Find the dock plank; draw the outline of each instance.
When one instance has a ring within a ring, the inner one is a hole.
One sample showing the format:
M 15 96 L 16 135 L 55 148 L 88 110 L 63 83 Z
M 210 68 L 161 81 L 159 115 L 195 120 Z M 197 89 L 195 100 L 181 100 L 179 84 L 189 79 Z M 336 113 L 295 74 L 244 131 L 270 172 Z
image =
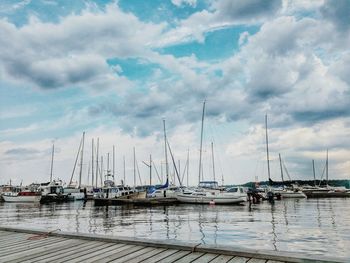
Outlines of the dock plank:
M 119 252 L 133 248 L 136 245 L 128 245 L 124 244 L 124 246 L 122 246 L 111 251 L 107 252 L 102 255 L 97 255 L 88 259 L 83 262 L 85 263 L 89 263 L 98 262 L 102 259 L 111 255 L 115 254 Z
M 229 262 L 228 260 L 228 263 L 245 263 L 249 261 L 250 263 L 249 259 L 250 261 L 250 258 L 235 256 L 237 257 L 232 258 Z
M 299 262 L 316 262 L 325 263 L 329 262 L 346 263 L 350 262 L 348 258 L 341 258 L 322 256 L 311 256 L 306 254 L 300 253 L 260 250 L 226 246 L 211 246 L 193 243 L 183 243 L 175 241 L 151 240 L 123 237 L 106 236 L 95 234 L 84 234 L 64 232 L 49 232 L 28 229 L 28 230 L 13 229 L 0 226 L 0 231 L 4 230 L 11 234 L 0 233 L 0 262 L 6 262 L 13 263 L 20 262 L 31 263 L 48 262 L 52 263 L 57 262 L 67 262 L 73 263 L 82 262 L 91 263 L 118 262 L 139 263 L 172 262 L 183 263 L 191 262 L 198 263 L 276 263 Z M 34 235 L 43 236 L 43 239 L 36 239 L 32 240 L 27 238 Z M 17 233 L 21 231 L 28 234 Z M 191 251 L 195 248 L 195 253 Z
M 167 263 L 171 263 L 176 261 L 177 260 L 178 260 L 191 253 L 191 251 L 187 251 L 181 250 L 173 254 L 168 257 L 164 258 L 159 261 L 156 262 Z
M 6 242 L 10 240 L 10 238 L 14 240 L 17 239 L 24 239 L 30 237 L 28 236 L 32 236 L 30 234 L 16 233 L 14 235 L 8 234 L 10 235 L 2 236 L 0 238 L 0 243 L 2 243 Z
M 136 257 L 152 251 L 156 248 L 150 247 L 144 247 L 144 248 L 133 253 L 129 254 L 117 259 L 110 261 L 112 263 L 119 263 L 128 262 L 132 259 Z
M 246 262 L 248 263 L 266 263 L 267 260 L 263 259 L 252 258 L 248 261 Z
M 146 248 L 143 246 L 134 246 L 128 249 L 125 249 L 121 251 L 111 254 L 106 257 L 104 257 L 98 260 L 97 262 L 102 263 L 110 262 L 117 259 L 125 256 L 129 254 L 135 253 L 135 252 L 144 248 Z
M 218 254 L 208 253 L 205 254 L 197 259 L 191 262 L 194 263 L 205 263 L 210 262 L 214 259 L 219 256 Z
M 67 257 L 76 253 L 81 252 L 79 251 L 84 251 L 92 247 L 99 246 L 97 245 L 102 244 L 102 242 L 87 242 L 87 244 L 83 244 L 78 246 L 79 247 L 75 247 L 68 249 L 66 249 L 58 254 L 56 252 L 47 254 L 45 255 L 39 256 L 35 262 L 40 263 L 38 262 L 43 263 L 48 261 L 48 259 L 53 262 L 55 260 L 60 259 L 63 257 Z
M 230 261 L 234 256 L 226 255 L 219 255 L 219 256 L 213 259 L 210 263 L 226 263 Z
M 163 259 L 169 256 L 178 252 L 179 250 L 172 249 L 168 249 L 156 255 L 151 258 L 145 259 L 147 260 L 142 261 L 142 263 L 149 263 L 158 262 L 158 261 Z
M 55 243 L 48 245 L 32 248 L 28 250 L 22 251 L 18 253 L 11 253 L 5 256 L 2 256 L 1 259 L 5 261 L 14 261 L 20 259 L 25 259 L 26 256 L 29 256 L 35 254 L 39 254 L 42 252 L 44 252 L 50 250 L 54 250 L 59 249 L 60 246 L 67 244 L 72 244 L 77 241 L 66 239 L 68 240 L 60 241 L 58 242 L 60 243 Z
M 43 252 L 38 255 L 36 254 L 30 257 L 27 257 L 25 261 L 21 262 L 23 263 L 42 262 L 46 262 L 53 257 L 58 255 L 56 251 L 48 250 L 50 251 Z M 71 253 L 75 253 L 75 250 L 84 247 L 84 249 L 87 245 L 91 245 L 90 243 L 83 240 L 78 240 L 81 241 L 75 244 L 71 244 L 67 245 L 64 249 L 64 252 L 68 251 L 74 251 Z M 63 252 L 63 251 L 60 251 L 60 256 L 62 255 L 61 252 Z M 62 248 L 61 246 L 60 249 Z
M 124 244 L 116 244 L 110 243 L 110 246 L 103 248 L 91 253 L 86 253 L 86 255 L 69 260 L 65 261 L 66 262 L 73 263 L 80 262 L 84 261 L 85 262 L 91 258 L 103 254 L 103 255 L 107 252 L 112 251 L 116 251 L 114 250 L 122 247 L 126 245 Z
M 3 248 L 8 246 L 12 246 L 13 247 L 16 245 L 23 244 L 21 243 L 29 242 L 34 243 L 34 241 L 38 241 L 48 239 L 48 237 L 47 236 L 43 236 L 39 239 L 31 239 L 33 240 L 29 239 L 34 236 L 32 235 L 24 235 L 26 236 L 22 236 L 12 237 L 6 241 L 0 243 L 0 247 Z
M 138 256 L 134 258 L 129 260 L 128 263 L 136 263 L 143 262 L 148 259 L 150 258 L 154 259 L 154 257 L 158 255 L 160 253 L 165 251 L 167 249 L 161 248 L 156 248 L 148 252 Z
M 23 251 L 25 251 L 36 248 L 37 247 L 41 247 L 45 245 L 49 245 L 55 243 L 64 241 L 67 239 L 59 238 L 53 238 L 55 239 L 40 240 L 32 241 L 28 241 L 31 243 L 25 243 L 9 248 L 0 249 L 0 254 L 2 255 L 6 255 L 11 254 L 14 252 L 19 253 Z
M 70 242 L 60 246 L 51 248 L 44 251 L 41 251 L 30 255 L 26 255 L 25 257 L 18 258 L 8 262 L 11 263 L 15 263 L 19 262 L 23 263 L 24 261 L 28 262 L 38 262 L 38 258 L 41 256 L 46 255 L 50 253 L 54 253 L 56 254 L 61 252 L 62 250 L 67 249 L 74 247 L 79 244 L 81 244 L 81 240 L 69 240 L 73 242 Z
M 62 257 L 51 262 L 60 263 L 67 262 L 67 261 L 81 257 L 86 255 L 100 250 L 110 246 L 114 244 L 110 243 L 102 242 L 102 243 L 96 246 L 90 247 L 89 249 L 85 249 L 81 251 L 77 252 L 68 256 Z
M 191 262 L 199 258 L 205 254 L 201 252 L 193 252 L 175 261 L 177 263 L 186 263 Z

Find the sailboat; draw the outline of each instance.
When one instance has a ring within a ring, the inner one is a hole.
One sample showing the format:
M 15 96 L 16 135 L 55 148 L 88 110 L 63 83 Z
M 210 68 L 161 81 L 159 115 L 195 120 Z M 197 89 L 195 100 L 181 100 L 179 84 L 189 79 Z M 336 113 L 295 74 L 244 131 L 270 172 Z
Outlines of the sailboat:
M 148 190 L 147 197 L 156 200 L 161 201 L 165 201 L 169 203 L 173 203 L 178 201 L 176 197 L 179 192 L 181 188 L 173 184 L 170 184 L 169 179 L 169 174 L 168 153 L 168 148 L 173 161 L 175 173 L 179 176 L 178 173 L 176 166 L 174 163 L 174 157 L 171 150 L 169 143 L 167 139 L 166 130 L 165 120 L 163 118 L 164 145 L 165 164 L 166 182 L 166 183 L 157 187 L 153 187 Z M 180 179 L 179 180 L 180 185 L 182 185 L 182 183 Z
M 333 187 L 328 185 L 328 169 L 329 165 L 328 154 L 328 150 L 327 148 L 326 159 L 325 169 L 326 171 L 326 184 L 324 187 L 318 186 L 316 186 L 316 182 L 314 164 L 314 160 L 313 163 L 313 171 L 314 175 L 315 185 L 314 187 L 310 187 L 304 186 L 303 189 L 303 193 L 309 198 L 317 198 L 338 197 L 350 197 L 350 190 L 345 188 L 346 187 Z
M 238 187 L 231 191 L 225 191 L 219 187 L 217 181 L 205 181 L 201 180 L 202 174 L 202 156 L 203 134 L 203 129 L 205 110 L 205 102 L 204 100 L 202 113 L 201 132 L 200 146 L 199 169 L 199 178 L 198 187 L 193 189 L 184 189 L 182 193 L 177 193 L 176 198 L 182 203 L 207 204 L 236 204 L 244 202 L 247 200 L 247 196 L 242 187 Z
M 81 184 L 83 165 L 83 156 L 84 148 L 85 132 L 83 132 L 82 138 L 79 147 L 72 173 L 68 186 L 64 188 L 64 193 L 67 194 L 69 200 L 73 201 L 78 200 L 85 200 L 86 198 L 85 194 L 86 190 L 81 189 Z M 79 180 L 78 184 L 73 184 L 73 178 L 76 166 L 79 156 L 80 154 L 80 165 Z
M 67 194 L 64 194 L 63 188 L 61 180 L 53 180 L 53 171 L 54 149 L 54 143 L 52 147 L 51 169 L 50 178 L 50 182 L 42 184 L 38 187 L 38 190 L 41 191 L 41 195 L 42 195 L 40 202 L 44 203 L 47 202 L 55 202 L 66 201 L 67 199 Z
M 282 198 L 306 198 L 307 196 L 301 191 L 296 187 L 295 188 L 292 184 L 292 187 L 285 187 L 284 185 L 284 181 L 282 163 L 282 159 L 280 154 L 279 153 L 279 157 L 280 165 L 281 175 L 283 186 L 283 190 L 279 191 L 278 190 L 276 191 L 275 192 L 280 194 Z

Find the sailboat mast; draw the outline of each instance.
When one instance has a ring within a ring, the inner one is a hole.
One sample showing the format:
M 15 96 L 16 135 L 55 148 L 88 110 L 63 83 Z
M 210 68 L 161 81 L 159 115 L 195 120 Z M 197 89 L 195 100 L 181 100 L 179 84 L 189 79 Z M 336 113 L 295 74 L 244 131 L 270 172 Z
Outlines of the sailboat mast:
M 315 171 L 314 160 L 312 160 L 313 173 L 314 181 L 314 186 L 316 186 L 316 180 Z
M 109 173 L 109 158 L 110 154 L 108 152 L 107 154 L 107 176 Z
M 280 167 L 281 173 L 282 183 L 284 184 L 283 170 L 282 166 L 282 162 L 280 153 L 279 152 L 279 157 Z
M 136 158 L 135 147 L 133 147 L 133 151 L 134 163 L 134 189 L 136 189 Z
M 100 169 L 100 173 L 101 187 L 103 186 L 103 168 L 104 170 L 103 163 L 103 156 L 101 156 L 101 163 L 100 167 L 101 165 Z
M 266 136 L 266 140 L 267 160 L 268 173 L 269 183 L 271 179 L 270 174 L 270 169 L 269 154 L 268 139 L 267 123 L 267 115 L 265 115 L 265 124 Z
M 165 119 L 163 119 L 164 136 L 164 140 L 165 144 L 164 142 L 165 150 L 165 160 L 166 174 L 166 178 L 169 183 L 169 170 L 168 166 L 167 151 L 167 141 L 166 132 Z
M 78 188 L 82 187 L 81 186 L 82 171 L 83 169 L 83 158 L 84 144 L 85 132 L 83 132 L 82 143 L 81 155 L 80 168 L 79 179 L 79 183 Z
M 152 157 L 150 153 L 150 162 L 149 166 L 150 170 L 150 187 L 152 184 Z
M 115 147 L 113 144 L 113 178 L 115 181 Z
M 189 150 L 188 148 L 187 159 L 187 188 L 189 185 Z
M 205 103 L 206 103 L 204 100 L 203 105 L 202 117 L 201 128 L 201 134 L 200 145 L 200 149 L 199 166 L 199 183 L 201 180 L 202 163 L 202 150 L 203 134 L 204 117 L 205 107 Z
M 328 169 L 329 167 L 328 168 L 329 164 L 328 161 L 329 163 L 328 158 L 328 149 L 327 147 L 326 161 L 326 184 L 328 187 Z
M 211 146 L 212 156 L 212 161 L 213 175 L 213 180 L 216 181 L 215 170 L 214 154 L 213 146 L 213 142 L 211 142 Z
M 91 184 L 92 188 L 94 184 L 94 140 L 92 137 L 92 151 L 91 162 L 91 166 L 92 176 L 91 174 L 92 178 L 92 186 Z
M 95 180 L 96 178 L 96 185 L 95 185 L 97 189 L 98 182 L 99 168 L 99 138 L 97 138 L 96 157 L 96 173 L 95 178 L 96 176 Z
M 52 182 L 53 172 L 53 167 L 54 153 L 54 143 L 52 147 L 52 152 L 51 165 L 50 180 L 50 184 Z
M 126 170 L 125 165 L 126 167 L 125 162 L 125 156 L 123 156 L 123 185 L 125 185 L 125 168 Z

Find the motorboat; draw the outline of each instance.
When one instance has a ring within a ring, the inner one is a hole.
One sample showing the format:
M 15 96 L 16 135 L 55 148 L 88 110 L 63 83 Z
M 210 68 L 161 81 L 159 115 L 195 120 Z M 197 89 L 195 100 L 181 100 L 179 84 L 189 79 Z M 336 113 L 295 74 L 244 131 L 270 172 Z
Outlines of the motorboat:
M 39 191 L 41 191 L 42 199 L 41 197 L 41 202 L 59 202 L 66 201 L 68 200 L 68 196 L 64 191 L 61 181 L 57 181 L 53 180 L 53 181 L 43 184 L 39 187 L 38 188 Z
M 4 201 L 7 202 L 40 202 L 41 198 L 41 194 L 42 193 L 33 191 L 25 190 L 26 191 L 14 192 L 8 192 L 3 195 Z
M 113 199 L 120 198 L 122 197 L 131 195 L 135 193 L 134 189 L 128 186 L 120 185 L 115 185 L 113 180 L 107 180 L 105 181 L 104 182 L 104 187 L 103 187 L 96 192 L 94 192 L 94 196 L 93 198 L 94 200 L 99 199 Z

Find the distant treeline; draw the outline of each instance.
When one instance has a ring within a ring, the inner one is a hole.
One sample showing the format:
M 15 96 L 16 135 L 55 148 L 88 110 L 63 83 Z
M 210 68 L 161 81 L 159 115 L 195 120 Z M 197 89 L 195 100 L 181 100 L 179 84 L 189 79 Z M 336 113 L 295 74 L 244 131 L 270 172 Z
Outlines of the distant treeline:
M 315 184 L 314 180 L 294 180 L 292 181 L 285 181 L 284 183 L 281 181 L 273 181 L 272 184 L 277 186 L 278 185 L 289 185 L 294 184 L 303 185 L 307 185 L 314 186 Z M 348 188 L 346 189 L 350 189 L 350 180 L 329 180 L 328 183 L 328 185 L 337 187 L 342 186 Z M 325 180 L 321 181 L 320 180 L 316 180 L 316 184 L 317 186 L 319 185 L 323 186 L 326 185 L 326 181 Z M 255 186 L 255 182 L 249 182 L 247 183 L 242 185 L 242 186 L 249 187 L 253 187 Z M 258 182 L 260 186 L 263 185 L 267 185 L 270 183 L 267 181 L 261 181 L 259 182 Z

